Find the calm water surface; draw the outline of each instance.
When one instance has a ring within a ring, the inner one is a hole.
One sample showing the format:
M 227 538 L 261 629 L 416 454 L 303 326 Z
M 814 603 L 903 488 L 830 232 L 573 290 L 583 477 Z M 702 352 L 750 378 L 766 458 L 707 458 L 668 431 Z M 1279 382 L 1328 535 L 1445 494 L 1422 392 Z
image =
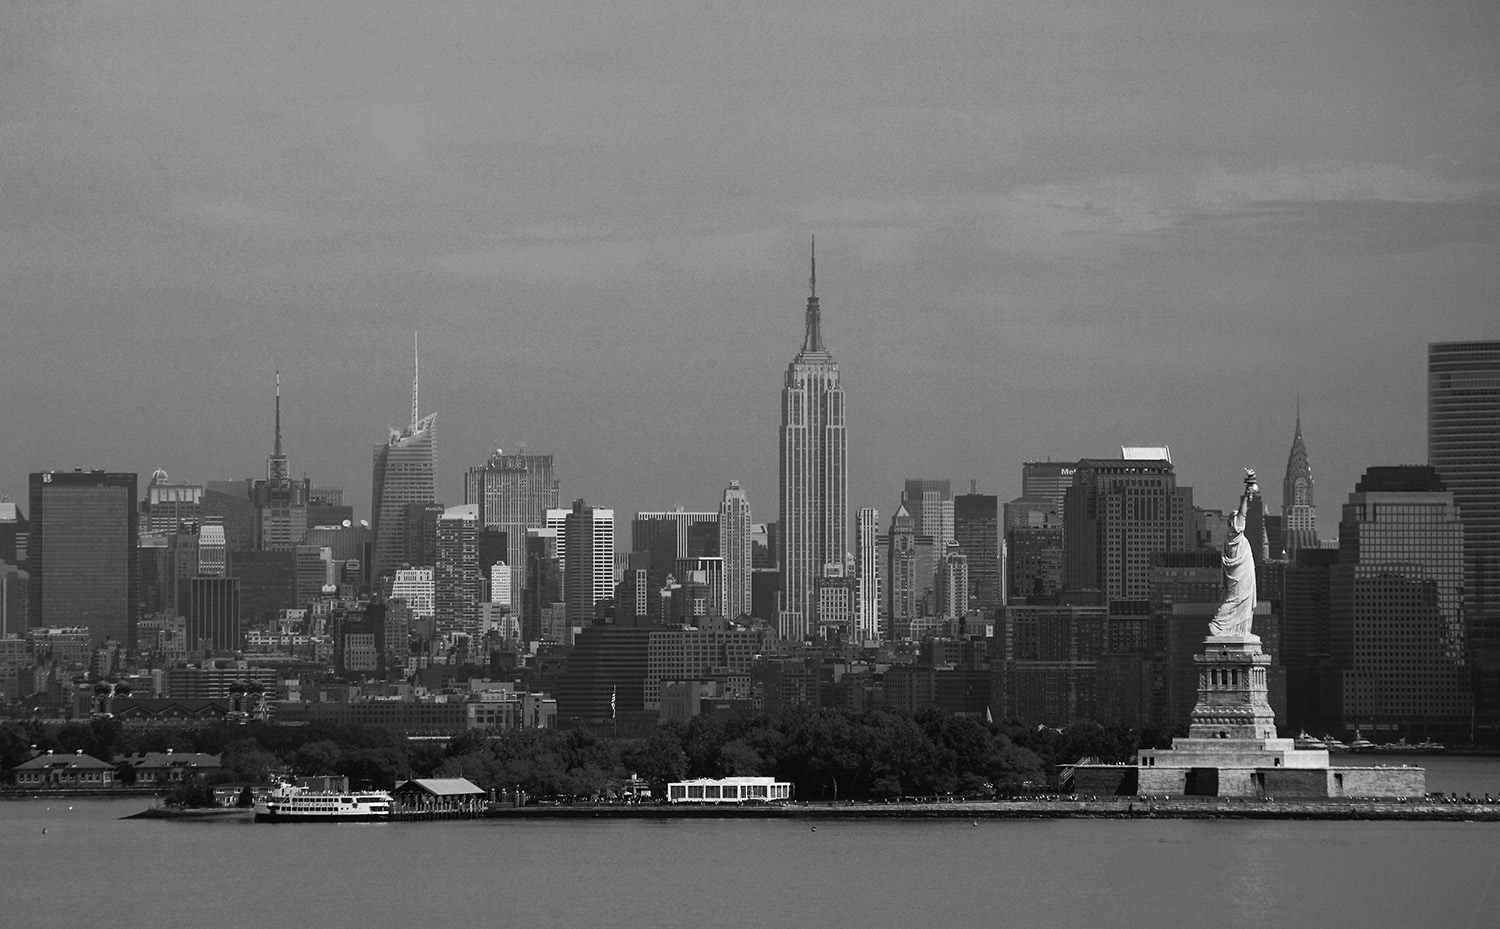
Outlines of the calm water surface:
M 17 929 L 79 922 L 117 927 L 211 926 L 318 927 L 502 926 L 781 927 L 985 926 L 1236 927 L 1298 926 L 1357 927 L 1495 926 L 1499 909 L 1500 823 L 1324 823 L 1211 821 L 1006 821 L 875 823 L 736 821 L 619 822 L 472 822 L 278 826 L 119 820 L 144 806 L 140 800 L 0 802 L 0 924 Z

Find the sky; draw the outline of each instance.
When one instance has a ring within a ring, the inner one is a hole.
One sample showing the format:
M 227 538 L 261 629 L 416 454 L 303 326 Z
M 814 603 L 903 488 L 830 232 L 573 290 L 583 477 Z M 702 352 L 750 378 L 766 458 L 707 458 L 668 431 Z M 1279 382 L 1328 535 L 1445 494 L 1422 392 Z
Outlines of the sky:
M 413 333 L 420 333 L 422 413 L 435 413 L 439 498 L 462 503 L 462 474 L 497 448 L 554 454 L 563 497 L 617 509 L 714 508 L 730 479 L 743 482 L 757 521 L 775 519 L 779 389 L 802 339 L 810 237 L 816 235 L 824 339 L 840 365 L 847 396 L 851 506 L 894 510 L 904 478 L 942 478 L 1008 499 L 1018 495 L 1024 460 L 1117 456 L 1120 445 L 1167 445 L 1198 506 L 1232 508 L 1248 466 L 1277 506 L 1299 401 L 1325 536 L 1365 467 L 1426 461 L 1426 343 L 1500 336 L 1500 3 L 1478 2 L 895 2 L 378 3 L 16 2 L 7 5 L 0 47 L 0 493 L 25 501 L 28 472 L 82 466 L 199 481 L 265 476 L 276 370 L 282 374 L 284 438 L 293 473 L 344 489 L 358 516 L 369 516 L 371 449 L 410 417 Z

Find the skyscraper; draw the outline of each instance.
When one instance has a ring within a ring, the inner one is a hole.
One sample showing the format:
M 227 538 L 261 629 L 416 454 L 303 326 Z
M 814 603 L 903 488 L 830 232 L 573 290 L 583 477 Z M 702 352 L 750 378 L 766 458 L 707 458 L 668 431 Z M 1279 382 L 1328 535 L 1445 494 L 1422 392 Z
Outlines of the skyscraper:
M 561 512 L 561 528 L 558 541 L 568 624 L 575 628 L 589 625 L 593 621 L 595 606 L 600 602 L 611 599 L 614 593 L 614 510 L 589 506 L 583 499 L 577 499 L 570 510 Z M 558 510 L 548 514 L 550 522 Z
M 969 607 L 989 611 L 1003 604 L 1000 549 L 999 505 L 997 496 L 972 492 L 953 498 L 953 514 L 954 538 L 967 557 L 970 588 Z
M 954 504 L 950 480 L 906 479 L 901 499 L 916 522 L 917 532 L 932 537 L 939 552 L 945 552 L 949 543 L 954 541 Z
M 1347 731 L 1360 726 L 1400 726 L 1403 735 L 1421 737 L 1434 730 L 1451 735 L 1469 733 L 1471 701 L 1469 674 L 1462 666 L 1462 592 L 1464 576 L 1464 528 L 1452 493 L 1445 490 L 1436 469 L 1426 466 L 1368 468 L 1344 506 L 1339 529 L 1339 561 L 1332 569 L 1328 636 L 1334 705 L 1323 707 L 1333 725 Z
M 137 600 L 137 474 L 79 470 L 30 473 L 30 534 L 28 542 L 29 608 L 31 626 L 87 626 L 96 645 L 108 638 L 133 648 L 134 612 Z
M 1153 553 L 1185 550 L 1194 532 L 1191 488 L 1177 486 L 1169 451 L 1164 448 L 1141 449 L 1127 448 L 1120 459 L 1086 459 L 1079 462 L 1064 505 L 1064 586 L 1071 590 L 1098 590 L 1103 604 L 1120 599 L 1146 600 L 1149 596 L 1150 560 Z
M 1017 604 L 1027 603 L 1029 598 L 1044 598 L 1054 596 L 1062 586 L 1063 564 L 1063 524 L 1057 504 L 1050 497 L 1022 497 L 1004 504 L 1005 540 L 1006 601 Z
M 1428 463 L 1437 470 L 1461 512 L 1464 527 L 1467 634 L 1467 656 L 1473 667 L 1476 684 L 1476 712 L 1488 725 L 1500 725 L 1500 341 L 1432 343 L 1428 347 Z
M 738 481 L 731 481 L 730 486 L 725 490 L 719 513 L 719 548 L 723 563 L 723 600 L 720 614 L 732 620 L 750 612 L 752 556 L 751 535 L 751 510 L 746 496 Z
M 1314 484 L 1309 460 L 1302 433 L 1299 404 L 1296 426 L 1283 484 L 1282 521 L 1282 536 L 1283 546 L 1289 558 L 1295 558 L 1295 553 L 1302 549 L 1315 549 L 1319 547 L 1314 496 Z
M 386 444 L 374 447 L 372 493 L 373 579 L 392 574 L 402 563 L 405 538 L 406 507 L 410 504 L 435 503 L 434 438 L 435 413 L 419 418 L 419 367 L 414 365 L 411 422 L 402 429 L 391 429 Z
M 856 512 L 856 575 L 858 583 L 858 641 L 862 643 L 878 642 L 882 637 L 880 611 L 883 568 L 879 539 L 879 515 L 877 509 L 865 507 Z
M 520 611 L 525 583 L 526 534 L 528 529 L 546 526 L 546 510 L 559 508 L 559 483 L 553 473 L 553 455 L 530 455 L 523 448 L 519 453 L 507 454 L 498 448 L 483 466 L 469 468 L 465 480 L 465 503 L 478 504 L 480 524 L 484 527 L 505 532 L 507 541 L 507 564 L 512 567 L 511 608 Z
M 970 579 L 968 558 L 957 542 L 949 544 L 944 554 L 940 557 L 935 574 L 935 616 L 954 619 L 961 618 L 970 610 Z
M 887 554 L 887 626 L 885 637 L 895 639 L 911 639 L 913 622 L 927 614 L 927 600 L 932 588 L 935 564 L 932 537 L 917 533 L 916 522 L 903 503 L 898 506 L 890 524 Z
M 140 532 L 144 534 L 170 534 L 180 532 L 191 532 L 193 527 L 201 523 L 204 488 L 201 484 L 181 483 L 172 483 L 164 470 L 157 470 L 153 474 L 146 490 L 146 497 L 142 505 Z
M 800 617 L 801 629 L 782 630 L 800 638 L 812 618 L 814 581 L 828 565 L 842 565 L 847 543 L 848 496 L 846 454 L 845 400 L 836 362 L 825 346 L 821 335 L 814 249 L 803 346 L 787 369 L 781 400 L 779 463 L 778 555 L 782 585 L 782 611 Z
M 473 634 L 477 626 L 477 606 L 480 599 L 481 579 L 477 546 L 478 526 L 477 505 L 470 504 L 448 508 L 437 522 L 437 555 L 434 570 L 434 615 L 436 632 L 439 636 L 460 632 Z
M 1045 499 L 1051 502 L 1052 510 L 1057 513 L 1059 525 L 1063 518 L 1067 491 L 1072 485 L 1077 466 L 1077 462 L 1058 462 L 1047 460 L 1043 461 L 1029 461 L 1023 463 L 1023 497 Z
M 302 541 L 309 527 L 308 506 L 310 495 L 310 480 L 294 480 L 290 477 L 288 459 L 283 450 L 281 427 L 281 384 L 278 370 L 276 377 L 273 451 L 267 460 L 265 480 L 253 482 L 251 498 L 255 510 L 254 533 L 254 548 L 260 551 L 288 551 Z

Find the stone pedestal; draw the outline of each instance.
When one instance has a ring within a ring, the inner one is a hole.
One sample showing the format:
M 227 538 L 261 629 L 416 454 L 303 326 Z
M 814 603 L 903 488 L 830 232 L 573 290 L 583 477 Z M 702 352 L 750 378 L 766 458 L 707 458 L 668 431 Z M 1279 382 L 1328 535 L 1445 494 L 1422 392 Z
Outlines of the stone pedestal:
M 1267 697 L 1267 671 L 1272 659 L 1261 651 L 1259 637 L 1250 635 L 1239 637 L 1208 637 L 1205 641 L 1205 651 L 1194 658 L 1199 674 L 1198 699 L 1190 719 L 1189 739 L 1204 739 L 1253 740 L 1275 739 L 1277 735 L 1275 717 Z
M 1267 670 L 1272 660 L 1261 650 L 1258 636 L 1206 637 L 1202 654 L 1194 656 L 1199 672 L 1198 699 L 1190 719 L 1189 737 L 1174 739 L 1172 749 L 1139 752 L 1139 791 L 1144 794 L 1232 796 L 1265 796 L 1273 785 L 1296 786 L 1287 792 L 1322 794 L 1329 758 L 1327 750 L 1297 750 L 1293 739 L 1278 738 L 1274 713 L 1267 698 Z M 1307 775 L 1289 781 L 1288 769 L 1303 770 Z

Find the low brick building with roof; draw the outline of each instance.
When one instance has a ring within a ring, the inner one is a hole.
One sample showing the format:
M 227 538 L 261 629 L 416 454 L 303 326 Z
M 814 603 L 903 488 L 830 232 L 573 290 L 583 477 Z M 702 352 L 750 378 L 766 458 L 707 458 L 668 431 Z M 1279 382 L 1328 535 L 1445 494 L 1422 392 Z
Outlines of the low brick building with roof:
M 116 786 L 116 766 L 86 754 L 80 750 L 71 754 L 58 754 L 50 750 L 16 766 L 12 770 L 16 786 L 24 788 L 39 788 L 104 789 Z

